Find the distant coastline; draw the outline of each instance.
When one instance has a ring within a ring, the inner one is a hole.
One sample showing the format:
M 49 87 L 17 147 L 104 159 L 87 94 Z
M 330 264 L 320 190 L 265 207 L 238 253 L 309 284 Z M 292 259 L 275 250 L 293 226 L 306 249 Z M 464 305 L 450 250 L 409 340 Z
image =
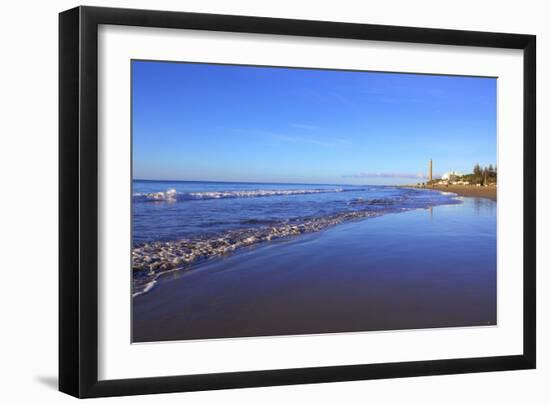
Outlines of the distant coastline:
M 435 184 L 433 185 L 412 185 L 408 187 L 424 189 L 429 190 L 431 189 L 439 191 L 448 192 L 452 192 L 465 197 L 480 197 L 490 199 L 497 202 L 497 185 L 486 186 L 464 185 L 455 185 L 451 184 L 447 185 L 441 185 Z

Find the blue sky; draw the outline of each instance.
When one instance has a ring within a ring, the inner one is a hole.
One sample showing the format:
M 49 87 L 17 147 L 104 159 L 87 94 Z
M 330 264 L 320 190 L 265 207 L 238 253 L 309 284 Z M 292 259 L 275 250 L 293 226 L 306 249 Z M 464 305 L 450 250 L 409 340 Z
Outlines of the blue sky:
M 349 184 L 398 184 L 424 182 L 430 157 L 434 162 L 434 172 L 439 174 L 449 171 L 470 172 L 475 163 L 496 164 L 496 78 L 484 78 L 237 66 L 164 62 L 132 61 L 133 143 L 133 178 L 138 179 L 234 181 Z

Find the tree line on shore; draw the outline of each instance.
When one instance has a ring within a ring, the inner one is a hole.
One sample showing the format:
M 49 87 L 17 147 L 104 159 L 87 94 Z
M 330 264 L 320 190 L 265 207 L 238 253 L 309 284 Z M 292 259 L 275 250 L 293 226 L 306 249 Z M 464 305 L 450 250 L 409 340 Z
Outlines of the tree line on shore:
M 464 181 L 467 181 L 471 184 L 488 185 L 492 184 L 496 184 L 497 180 L 497 167 L 490 164 L 486 167 L 482 167 L 476 163 L 473 168 L 473 173 L 464 175 L 460 178 Z
M 461 175 L 452 175 L 448 180 L 467 183 L 471 185 L 482 185 L 480 186 L 495 185 L 497 182 L 497 167 L 490 164 L 484 167 L 480 166 L 480 164 L 476 163 L 473 168 L 472 173 Z M 428 185 L 438 183 L 441 179 L 434 179 L 433 181 L 425 183 Z

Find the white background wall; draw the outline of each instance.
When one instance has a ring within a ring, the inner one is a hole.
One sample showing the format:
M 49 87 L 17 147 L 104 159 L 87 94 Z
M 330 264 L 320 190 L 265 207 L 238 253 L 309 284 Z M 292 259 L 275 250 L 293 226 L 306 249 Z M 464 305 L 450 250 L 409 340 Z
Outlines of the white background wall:
M 1 324 L 0 339 L 0 398 L 7 403 L 38 401 L 44 403 L 68 402 L 71 398 L 56 391 L 57 375 L 57 29 L 57 13 L 80 4 L 73 1 L 13 1 L 3 3 L 0 31 L 2 58 L 0 65 L 0 272 L 2 276 L 0 295 Z M 297 386 L 149 396 L 109 399 L 118 402 L 156 402 L 223 403 L 335 402 L 410 402 L 435 403 L 494 402 L 498 401 L 541 403 L 550 401 L 550 324 L 548 311 L 550 307 L 550 277 L 545 269 L 550 265 L 549 216 L 543 205 L 549 205 L 549 190 L 544 188 L 544 174 L 550 170 L 550 160 L 544 158 L 550 150 L 549 139 L 543 135 L 550 130 L 550 119 L 544 112 L 550 110 L 549 78 L 550 64 L 550 27 L 545 2 L 525 0 L 512 2 L 463 0 L 459 2 L 429 1 L 356 1 L 256 0 L 112 1 L 89 1 L 87 5 L 175 10 L 429 27 L 525 33 L 537 34 L 538 44 L 538 256 L 538 370 Z

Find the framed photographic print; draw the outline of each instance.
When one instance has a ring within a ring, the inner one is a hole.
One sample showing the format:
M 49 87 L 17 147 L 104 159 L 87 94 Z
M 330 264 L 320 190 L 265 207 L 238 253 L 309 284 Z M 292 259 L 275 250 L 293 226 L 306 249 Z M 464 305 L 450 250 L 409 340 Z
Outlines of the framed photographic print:
M 79 398 L 535 368 L 535 36 L 525 35 L 189 13 L 80 7 L 60 13 L 60 390 Z

